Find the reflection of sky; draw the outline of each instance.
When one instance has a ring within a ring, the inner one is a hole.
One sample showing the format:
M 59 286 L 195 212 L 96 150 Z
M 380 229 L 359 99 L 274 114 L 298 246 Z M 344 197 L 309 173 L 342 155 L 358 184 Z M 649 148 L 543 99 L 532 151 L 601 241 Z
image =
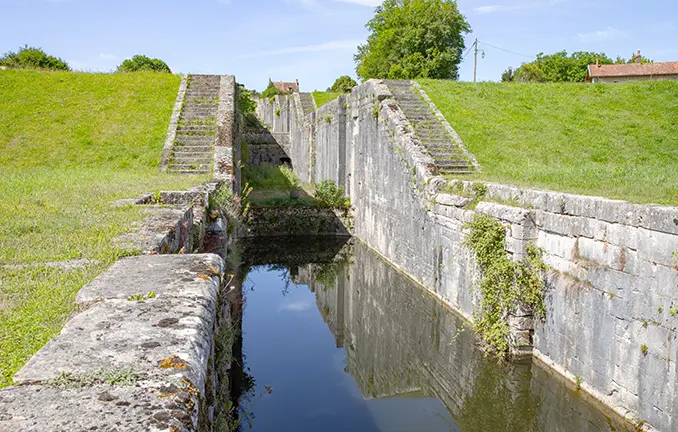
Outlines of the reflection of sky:
M 253 291 L 246 291 L 247 300 L 243 324 L 246 365 L 256 380 L 258 392 L 262 392 L 265 385 L 273 387 L 273 393 L 258 400 L 253 408 L 254 416 L 253 431 L 353 431 L 415 432 L 455 430 L 448 413 L 437 399 L 421 399 L 395 398 L 379 400 L 365 400 L 353 378 L 344 371 L 346 359 L 344 350 L 336 347 L 334 338 L 317 309 L 314 296 L 306 286 L 292 284 L 287 295 L 282 295 L 284 284 L 279 271 L 268 271 L 261 268 L 250 272 L 246 288 L 254 287 Z

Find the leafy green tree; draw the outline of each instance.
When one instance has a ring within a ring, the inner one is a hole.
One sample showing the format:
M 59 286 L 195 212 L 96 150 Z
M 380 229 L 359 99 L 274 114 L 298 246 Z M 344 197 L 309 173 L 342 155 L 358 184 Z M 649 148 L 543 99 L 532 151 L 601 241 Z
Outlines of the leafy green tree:
M 26 45 L 15 52 L 9 52 L 0 58 L 0 66 L 4 66 L 9 68 L 24 69 L 38 69 L 57 70 L 70 71 L 71 69 L 67 63 L 61 59 L 53 56 L 47 55 L 42 49 L 31 47 Z
M 620 56 L 617 56 L 616 61 L 615 59 L 614 64 L 632 64 L 637 62 L 637 54 L 632 54 L 632 56 L 627 60 Z M 649 64 L 654 62 L 650 59 L 641 55 L 639 61 L 640 64 Z
M 278 89 L 269 78 L 269 83 L 267 87 L 261 94 L 261 98 L 267 99 L 271 100 L 273 98 L 277 95 L 281 95 L 286 94 Z
M 455 0 L 386 0 L 375 9 L 375 16 L 365 25 L 370 33 L 366 43 L 358 47 L 358 52 L 355 56 L 357 76 L 363 79 L 375 78 L 408 79 L 421 77 L 451 79 L 457 79 L 462 52 L 465 47 L 463 34 L 470 32 L 471 28 L 464 16 L 460 13 Z
M 343 93 L 350 93 L 353 88 L 358 85 L 355 80 L 353 80 L 349 75 L 345 75 L 338 78 L 331 87 L 327 89 L 328 92 Z
M 127 72 L 152 71 L 166 73 L 172 73 L 168 65 L 163 61 L 159 59 L 152 59 L 143 55 L 136 55 L 129 59 L 124 60 L 117 68 L 117 72 Z
M 529 82 L 584 82 L 586 78 L 588 65 L 596 63 L 597 60 L 599 64 L 611 64 L 614 62 L 603 53 L 587 52 L 575 52 L 568 56 L 567 51 L 561 51 L 550 55 L 546 55 L 539 53 L 535 61 L 521 65 L 515 72 L 514 77 L 514 81 Z
M 510 82 L 514 81 L 515 77 L 515 70 L 511 67 L 510 67 L 505 71 L 503 72 L 501 78 L 501 82 Z

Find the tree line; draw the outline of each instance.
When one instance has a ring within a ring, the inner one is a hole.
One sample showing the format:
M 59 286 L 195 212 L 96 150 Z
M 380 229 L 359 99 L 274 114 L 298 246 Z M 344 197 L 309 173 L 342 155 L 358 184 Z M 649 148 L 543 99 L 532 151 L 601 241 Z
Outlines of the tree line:
M 0 66 L 15 69 L 36 69 L 60 71 L 73 71 L 67 62 L 60 58 L 49 55 L 40 48 L 32 47 L 27 45 L 14 52 L 9 52 L 0 57 Z M 130 59 L 126 59 L 116 68 L 116 72 L 126 72 L 149 71 L 168 73 L 173 73 L 168 65 L 162 60 L 141 55 L 135 55 Z

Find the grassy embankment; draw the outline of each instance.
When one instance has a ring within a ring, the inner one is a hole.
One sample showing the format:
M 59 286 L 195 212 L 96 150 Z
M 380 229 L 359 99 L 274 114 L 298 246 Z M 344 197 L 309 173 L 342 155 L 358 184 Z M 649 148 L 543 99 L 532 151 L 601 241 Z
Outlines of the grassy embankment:
M 449 81 L 419 80 L 423 87 L 482 166 L 482 173 L 470 178 L 648 203 L 678 205 L 678 82 L 665 81 L 591 85 L 583 84 L 535 84 L 463 83 Z
M 326 92 L 318 91 L 314 91 L 312 94 L 316 104 L 317 108 L 319 108 L 334 100 L 343 95 L 342 93 Z
M 130 230 L 130 223 L 144 218 L 140 207 L 112 207 L 111 202 L 117 199 L 135 197 L 144 192 L 185 188 L 201 182 L 202 178 L 164 175 L 159 173 L 159 161 L 180 78 L 172 75 L 146 73 L 132 74 L 94 74 L 0 70 L 0 387 L 10 384 L 12 375 L 40 348 L 58 333 L 74 310 L 74 296 L 81 287 L 103 271 L 125 252 L 114 247 L 112 239 Z M 51 263 L 77 259 L 86 260 L 84 266 L 69 269 Z

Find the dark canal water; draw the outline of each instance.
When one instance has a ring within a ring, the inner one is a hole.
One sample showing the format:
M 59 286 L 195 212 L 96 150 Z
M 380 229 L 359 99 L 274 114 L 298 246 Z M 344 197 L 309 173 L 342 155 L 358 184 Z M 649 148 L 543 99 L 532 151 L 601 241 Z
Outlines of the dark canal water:
M 502 366 L 483 356 L 468 325 L 453 312 L 359 242 L 345 245 L 343 241 L 289 240 L 277 248 L 268 240 L 243 246 L 243 295 L 245 299 L 242 326 L 243 361 L 246 370 L 256 383 L 255 388 L 241 399 L 240 408 L 245 414 L 240 429 L 258 432 L 279 431 L 483 432 L 534 431 L 554 432 L 611 431 L 631 431 L 630 427 L 608 417 L 552 373 L 530 362 Z

